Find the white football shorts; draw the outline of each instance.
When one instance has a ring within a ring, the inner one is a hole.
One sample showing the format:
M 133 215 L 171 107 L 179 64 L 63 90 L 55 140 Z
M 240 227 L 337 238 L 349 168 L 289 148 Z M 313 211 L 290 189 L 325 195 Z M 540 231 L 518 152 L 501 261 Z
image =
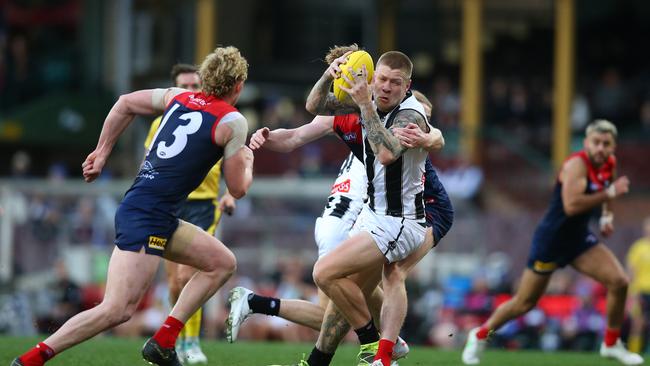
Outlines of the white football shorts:
M 402 260 L 422 245 L 424 241 L 426 230 L 426 225 L 424 219 L 420 220 L 408 219 L 401 217 L 386 216 L 377 214 L 365 204 L 349 235 L 355 235 L 363 231 L 368 232 L 373 238 L 379 249 L 390 263 Z

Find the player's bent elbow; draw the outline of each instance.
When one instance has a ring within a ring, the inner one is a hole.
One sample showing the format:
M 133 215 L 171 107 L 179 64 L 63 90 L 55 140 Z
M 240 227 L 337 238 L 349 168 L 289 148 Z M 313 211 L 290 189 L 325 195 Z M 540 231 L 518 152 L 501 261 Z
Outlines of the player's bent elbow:
M 577 209 L 576 205 L 572 204 L 568 203 L 570 204 L 564 204 L 563 206 L 564 212 L 566 216 L 574 216 L 578 214 L 579 212 Z
M 306 110 L 310 113 L 314 115 L 317 115 L 318 113 L 318 104 L 308 98 L 305 105 Z
M 444 137 L 441 136 L 438 141 L 434 144 L 434 150 L 441 150 L 445 145 L 445 141 Z
M 230 187 L 228 187 L 230 195 L 234 197 L 235 199 L 239 199 L 245 196 L 247 192 L 247 189 L 243 188 L 230 189 Z

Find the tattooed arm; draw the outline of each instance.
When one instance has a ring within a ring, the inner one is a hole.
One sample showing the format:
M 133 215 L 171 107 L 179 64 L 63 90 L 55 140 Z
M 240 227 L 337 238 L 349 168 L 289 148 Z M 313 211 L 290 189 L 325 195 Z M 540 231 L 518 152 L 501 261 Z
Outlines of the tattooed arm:
M 315 115 L 343 115 L 358 112 L 356 105 L 347 104 L 340 101 L 330 91 L 333 80 L 340 75 L 341 71 L 339 65 L 347 60 L 349 52 L 334 60 L 314 86 L 307 97 L 306 106 L 307 111 Z
M 372 149 L 380 163 L 384 165 L 390 164 L 397 160 L 408 148 L 400 143 L 399 139 L 393 135 L 392 128 L 402 128 L 411 123 L 418 125 L 420 129 L 426 131 L 426 122 L 423 116 L 415 110 L 408 109 L 397 112 L 393 121 L 393 124 L 390 129 L 386 129 L 380 120 L 373 105 L 364 103 L 361 107 L 361 113 L 367 133 L 368 140 Z

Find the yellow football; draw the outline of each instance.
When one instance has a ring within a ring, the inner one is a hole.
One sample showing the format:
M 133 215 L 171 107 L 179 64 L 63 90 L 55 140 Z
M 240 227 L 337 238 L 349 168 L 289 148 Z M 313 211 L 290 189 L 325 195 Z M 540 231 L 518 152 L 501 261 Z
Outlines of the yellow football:
M 355 51 L 349 55 L 347 61 L 339 65 L 342 73 L 346 75 L 349 79 L 352 79 L 349 70 L 351 66 L 356 73 L 360 73 L 363 65 L 365 65 L 367 72 L 367 80 L 369 83 L 372 79 L 374 71 L 374 64 L 371 55 L 365 51 Z M 342 76 L 340 76 L 334 80 L 333 87 L 333 93 L 338 100 L 344 102 L 351 102 L 348 94 L 339 87 L 343 86 L 349 89 L 349 85 Z

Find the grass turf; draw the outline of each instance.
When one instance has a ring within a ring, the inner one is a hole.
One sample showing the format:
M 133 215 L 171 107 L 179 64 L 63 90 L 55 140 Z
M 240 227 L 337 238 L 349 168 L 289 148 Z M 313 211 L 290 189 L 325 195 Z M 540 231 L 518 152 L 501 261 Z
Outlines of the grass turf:
M 298 362 L 303 354 L 308 355 L 314 344 L 304 344 L 269 342 L 238 342 L 234 344 L 214 341 L 202 341 L 202 347 L 210 362 L 209 366 L 261 366 L 273 364 L 290 364 Z M 48 365 L 74 366 L 78 365 L 107 366 L 121 366 L 148 365 L 140 358 L 140 349 L 145 339 L 123 339 L 108 337 L 98 337 L 71 349 L 53 359 Z M 595 365 L 616 366 L 616 362 L 600 358 L 596 352 L 585 353 L 559 352 L 546 353 L 531 351 L 511 351 L 487 350 L 481 366 L 501 366 L 512 365 L 535 366 L 591 366 Z M 460 350 L 447 351 L 426 347 L 412 347 L 408 358 L 400 362 L 401 366 L 429 365 L 436 366 L 462 365 L 460 358 Z M 9 366 L 13 358 L 38 342 L 40 339 L 30 338 L 4 337 L 0 336 L 0 366 Z M 333 366 L 353 366 L 358 347 L 353 345 L 344 345 L 338 351 L 332 363 Z

